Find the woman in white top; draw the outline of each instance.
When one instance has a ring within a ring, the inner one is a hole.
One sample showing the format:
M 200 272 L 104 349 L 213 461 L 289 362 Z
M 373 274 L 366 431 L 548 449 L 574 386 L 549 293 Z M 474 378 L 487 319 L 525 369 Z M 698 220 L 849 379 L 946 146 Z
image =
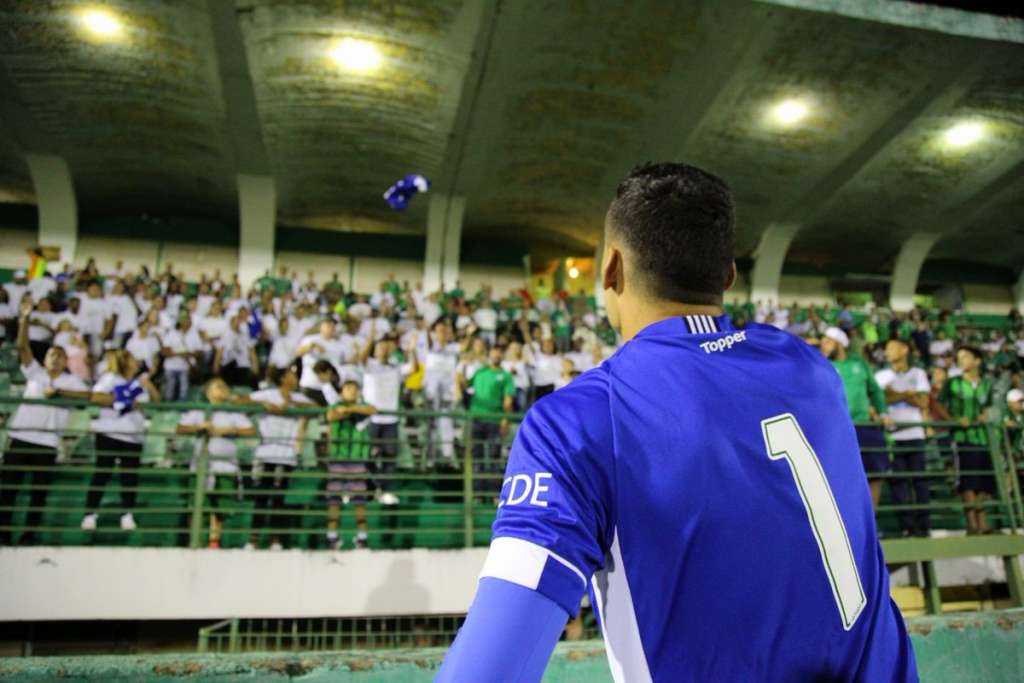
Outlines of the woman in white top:
M 253 453 L 252 488 L 257 492 L 254 496 L 255 509 L 250 540 L 246 548 L 257 548 L 261 530 L 272 527 L 270 549 L 275 550 L 282 548 L 280 534 L 275 528 L 290 526 L 291 516 L 279 513 L 286 508 L 284 498 L 288 488 L 289 476 L 298 465 L 298 455 L 302 449 L 307 418 L 282 415 L 290 407 L 312 405 L 309 399 L 298 391 L 298 373 L 295 365 L 282 370 L 275 370 L 268 374 L 275 388 L 254 392 L 247 398 L 250 403 L 262 404 L 268 412 L 259 418 L 258 425 L 261 443 Z
M 202 410 L 192 410 L 183 415 L 177 427 L 177 434 L 206 435 L 205 447 L 208 461 L 206 489 L 208 493 L 210 519 L 208 548 L 220 548 L 223 512 L 221 506 L 222 499 L 216 492 L 222 488 L 231 488 L 233 483 L 237 492 L 237 478 L 239 471 L 237 438 L 257 435 L 257 430 L 247 415 L 236 411 L 212 410 L 208 413 Z M 205 388 L 206 399 L 213 407 L 230 403 L 234 399 L 228 386 L 221 378 L 214 378 L 208 382 Z M 194 472 L 204 447 L 204 440 L 197 440 L 191 467 Z
M 113 286 L 111 295 L 108 297 L 115 319 L 111 344 L 113 348 L 123 348 L 128 338 L 137 327 L 139 319 L 139 312 L 135 300 L 127 294 L 123 281 L 118 280 Z
M 140 366 L 153 375 L 159 370 L 160 364 L 162 344 L 154 326 L 147 318 L 130 337 L 125 346 L 125 350 L 139 362 Z
M 562 376 L 562 357 L 555 352 L 555 343 L 551 337 L 546 337 L 541 343 L 539 352 L 535 354 L 532 366 L 532 377 L 534 388 L 534 401 L 538 400 L 554 391 Z
M 103 406 L 98 419 L 94 420 L 92 426 L 96 441 L 96 472 L 92 475 L 81 529 L 92 531 L 97 527 L 99 507 L 105 487 L 111 478 L 115 467 L 119 469 L 123 513 L 120 520 L 122 530 L 134 530 L 136 526 L 132 511 L 135 506 L 138 474 L 145 430 L 145 418 L 138 404 L 159 399 L 159 393 L 146 374 L 140 374 L 140 362 L 125 350 L 111 350 L 106 353 L 106 371 L 98 380 L 92 391 L 92 401 Z
M 187 313 L 179 319 L 175 329 L 169 331 L 164 334 L 162 339 L 163 345 L 161 352 L 163 358 L 164 380 L 161 397 L 163 401 L 186 400 L 189 392 L 189 373 L 195 360 L 195 352 L 189 348 L 188 337 L 191 327 L 191 320 Z
M 43 363 L 47 352 L 52 343 L 57 323 L 56 315 L 52 311 L 52 304 L 49 298 L 42 298 L 35 306 L 35 310 L 29 315 L 29 322 L 28 339 L 32 354 L 37 363 Z
M 57 458 L 58 447 L 69 417 L 69 409 L 40 405 L 20 404 L 7 426 L 10 438 L 0 471 L 0 545 L 11 545 L 11 532 L 5 528 L 11 526 L 13 506 L 23 481 L 31 480 L 30 510 L 27 514 L 23 527 L 25 531 L 20 540 L 20 545 L 32 545 L 36 540 L 35 528 L 40 526 L 48 492 Z M 18 350 L 26 384 L 23 399 L 61 398 L 88 399 L 90 395 L 88 385 L 66 371 L 66 355 L 62 348 L 54 346 L 46 352 L 42 367 L 33 357 L 27 334 L 32 303 L 26 302 L 23 307 L 18 333 Z M 20 468 L 45 468 L 27 472 Z

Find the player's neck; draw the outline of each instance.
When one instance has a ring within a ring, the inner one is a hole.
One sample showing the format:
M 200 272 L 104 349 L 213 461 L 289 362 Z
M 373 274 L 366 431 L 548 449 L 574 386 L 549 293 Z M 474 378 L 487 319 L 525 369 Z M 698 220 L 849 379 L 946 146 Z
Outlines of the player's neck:
M 649 325 L 671 318 L 692 315 L 702 315 L 719 316 L 723 314 L 722 305 L 703 305 L 664 301 L 640 301 L 621 307 L 621 330 L 624 341 L 628 341 Z

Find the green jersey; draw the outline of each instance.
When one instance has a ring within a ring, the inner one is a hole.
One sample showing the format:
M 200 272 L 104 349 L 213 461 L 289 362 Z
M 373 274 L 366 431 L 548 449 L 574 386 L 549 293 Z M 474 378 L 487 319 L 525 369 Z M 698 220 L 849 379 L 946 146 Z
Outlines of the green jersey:
M 343 419 L 331 422 L 327 452 L 328 460 L 347 460 L 362 461 L 370 459 L 370 442 L 367 430 L 368 417 L 364 415 L 351 414 Z M 330 407 L 357 405 L 363 404 L 351 404 L 339 403 Z
M 978 422 L 982 420 L 986 407 L 991 404 L 992 392 L 992 381 L 982 376 L 975 384 L 960 376 L 949 379 L 943 386 L 939 398 L 948 408 L 951 417 L 955 420 L 966 418 L 972 422 Z M 968 428 L 953 428 L 953 437 L 956 442 L 974 445 L 989 445 L 987 426 L 983 424 L 971 424 Z
M 486 365 L 475 372 L 470 382 L 473 390 L 469 411 L 476 414 L 495 413 L 503 413 L 505 397 L 514 397 L 516 389 L 513 374 L 500 367 L 494 368 Z M 491 421 L 498 421 L 498 418 L 482 418 Z
M 873 373 L 862 358 L 855 356 L 848 356 L 844 361 L 835 360 L 831 361 L 842 381 L 847 400 L 850 417 L 855 422 L 867 422 L 871 420 L 870 409 L 873 406 L 879 415 L 885 414 L 888 410 L 884 392 L 877 383 Z

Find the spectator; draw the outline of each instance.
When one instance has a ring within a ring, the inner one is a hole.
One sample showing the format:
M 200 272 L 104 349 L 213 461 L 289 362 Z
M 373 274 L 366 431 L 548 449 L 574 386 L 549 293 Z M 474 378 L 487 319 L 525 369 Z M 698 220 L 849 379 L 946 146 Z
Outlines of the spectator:
M 513 408 L 516 389 L 514 377 L 501 366 L 503 354 L 500 348 L 493 347 L 488 350 L 487 363 L 472 373 L 468 380 L 460 380 L 457 390 L 460 395 L 471 389 L 469 411 L 472 418 L 472 430 L 473 456 L 476 471 L 492 473 L 504 471 L 500 461 L 501 439 L 508 434 L 509 426 L 507 415 L 501 417 L 497 415 L 510 413 Z M 488 480 L 493 493 L 497 494 L 501 483 L 500 479 Z M 486 488 L 488 483 L 482 482 L 482 487 Z
M 205 410 L 197 409 L 184 413 L 176 429 L 178 434 L 206 437 L 196 441 L 190 468 L 194 472 L 204 447 L 208 458 L 206 488 L 210 514 L 208 548 L 220 548 L 222 526 L 224 491 L 229 491 L 238 497 L 242 490 L 239 471 L 237 438 L 255 436 L 257 430 L 247 415 L 238 411 L 211 410 L 208 416 Z M 203 393 L 212 407 L 228 405 L 234 399 L 227 384 L 221 378 L 214 378 L 207 383 Z
M 42 405 L 20 404 L 7 426 L 9 441 L 0 472 L 0 545 L 10 545 L 12 513 L 10 509 L 14 504 L 22 482 L 31 480 L 30 510 L 27 514 L 24 525 L 27 530 L 20 539 L 20 545 L 33 545 L 37 540 L 36 530 L 40 525 L 57 459 L 58 448 L 69 418 L 69 409 Z M 31 313 L 31 304 L 27 300 L 23 303 L 18 335 L 18 349 L 22 372 L 26 379 L 24 399 L 68 398 L 86 400 L 90 397 L 89 387 L 78 378 L 66 371 L 66 354 L 62 348 L 53 346 L 46 351 L 42 366 L 34 359 L 28 338 L 29 317 Z M 41 468 L 30 472 L 19 469 L 25 467 Z
M 400 409 L 401 390 L 404 380 L 416 372 L 419 365 L 416 350 L 416 334 L 407 339 L 408 362 L 401 358 L 394 340 L 387 338 L 365 347 L 362 358 L 365 362 L 363 394 L 366 402 L 376 410 L 370 417 L 368 434 L 371 446 L 371 456 L 376 468 L 384 477 L 377 480 L 380 503 L 393 506 L 399 502 L 397 496 L 390 491 L 392 484 L 390 477 L 395 470 L 399 453 L 399 417 L 393 413 Z M 369 357 L 365 357 L 370 349 Z
M 252 549 L 258 546 L 260 533 L 269 529 L 271 538 L 270 549 L 279 550 L 283 547 L 280 532 L 290 530 L 284 526 L 291 518 L 283 514 L 286 507 L 284 498 L 291 475 L 298 465 L 298 455 L 303 449 L 307 418 L 284 415 L 289 408 L 311 405 L 310 399 L 298 391 L 298 370 L 293 366 L 270 374 L 275 387 L 251 393 L 248 403 L 261 404 L 267 413 L 259 417 L 258 426 L 261 442 L 254 452 L 251 478 L 254 491 L 254 513 L 251 537 L 246 547 Z
M 371 487 L 371 468 L 370 439 L 367 432 L 370 417 L 376 413 L 376 409 L 372 406 L 359 401 L 359 384 L 349 379 L 343 384 L 339 401 L 329 408 L 326 415 L 330 426 L 326 463 L 328 477 L 326 483 L 328 498 L 326 542 L 330 549 L 340 548 L 338 529 L 341 502 L 352 503 L 354 507 L 357 532 L 354 541 L 354 548 L 365 548 L 368 544 L 366 512 L 366 503 Z
M 175 328 L 164 334 L 161 352 L 163 359 L 164 382 L 162 396 L 163 401 L 186 400 L 189 394 L 190 382 L 189 377 L 197 354 L 203 346 L 196 335 L 190 335 L 191 327 L 191 319 L 186 312 L 179 320 Z
M 456 404 L 456 370 L 463 347 L 451 340 L 449 324 L 443 319 L 435 322 L 432 328 L 432 333 L 422 343 L 417 352 L 424 360 L 423 392 L 429 410 L 444 412 L 452 411 Z M 450 416 L 439 416 L 429 421 L 427 441 L 428 451 L 432 458 L 439 456 L 449 462 L 454 458 L 454 426 Z
M 963 346 L 956 353 L 957 365 L 961 371 L 961 375 L 948 380 L 943 387 L 940 400 L 945 403 L 951 416 L 960 426 L 952 431 L 960 473 L 959 487 L 966 509 L 968 535 L 990 533 L 984 505 L 996 491 L 994 477 L 990 474 L 992 467 L 987 426 L 984 422 L 984 412 L 991 402 L 991 380 L 981 376 L 982 353 L 977 347 Z
M 877 476 L 890 470 L 888 449 L 883 431 L 877 423 L 882 422 L 886 427 L 891 424 L 884 394 L 864 360 L 859 357 L 847 356 L 848 338 L 845 332 L 835 327 L 829 327 L 820 341 L 820 352 L 830 360 L 838 373 L 846 396 L 851 418 L 854 423 L 863 463 L 871 490 L 872 499 L 876 507 L 880 499 L 882 479 Z
M 116 468 L 119 472 L 123 513 L 120 519 L 120 529 L 130 531 L 137 527 L 133 514 L 136 500 L 145 423 L 140 404 L 159 398 L 159 394 L 135 357 L 123 350 L 113 350 L 106 353 L 106 370 L 92 389 L 91 401 L 102 406 L 99 416 L 92 424 L 96 447 L 96 470 L 91 478 L 86 504 L 86 513 L 81 522 L 82 530 L 92 531 L 97 528 L 100 505 L 105 487 Z
M 908 364 L 909 344 L 903 339 L 890 339 L 884 348 L 889 367 L 875 374 L 878 385 L 884 390 L 890 418 L 898 425 L 892 436 L 894 443 L 892 469 L 897 476 L 889 483 L 895 505 L 927 506 L 930 502 L 929 479 L 923 474 L 910 478 L 898 476 L 908 473 L 923 473 L 926 468 L 925 452 L 926 436 L 924 426 L 901 426 L 908 424 L 917 424 L 929 421 L 928 408 L 931 388 L 925 370 Z M 930 528 L 930 516 L 927 508 L 900 512 L 900 527 L 904 535 L 928 537 Z

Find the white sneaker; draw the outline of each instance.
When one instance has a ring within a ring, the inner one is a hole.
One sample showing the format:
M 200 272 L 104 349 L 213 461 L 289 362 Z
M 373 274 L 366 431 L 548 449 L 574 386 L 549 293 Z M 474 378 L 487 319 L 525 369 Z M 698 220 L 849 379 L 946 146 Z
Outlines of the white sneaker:
M 84 516 L 81 521 L 80 528 L 87 531 L 93 531 L 97 528 L 98 518 L 98 513 L 89 513 Z
M 381 504 L 389 506 L 399 504 L 400 500 L 396 495 L 390 492 L 382 492 L 378 499 Z
M 274 541 L 268 548 L 272 551 L 279 551 L 283 550 L 283 547 L 281 543 L 277 541 Z
M 243 548 L 245 550 L 254 550 L 256 549 L 256 545 L 252 542 L 250 541 L 245 544 Z
M 120 529 L 127 531 L 132 531 L 136 529 L 137 525 L 135 521 L 132 513 L 129 512 L 122 515 L 120 519 Z

